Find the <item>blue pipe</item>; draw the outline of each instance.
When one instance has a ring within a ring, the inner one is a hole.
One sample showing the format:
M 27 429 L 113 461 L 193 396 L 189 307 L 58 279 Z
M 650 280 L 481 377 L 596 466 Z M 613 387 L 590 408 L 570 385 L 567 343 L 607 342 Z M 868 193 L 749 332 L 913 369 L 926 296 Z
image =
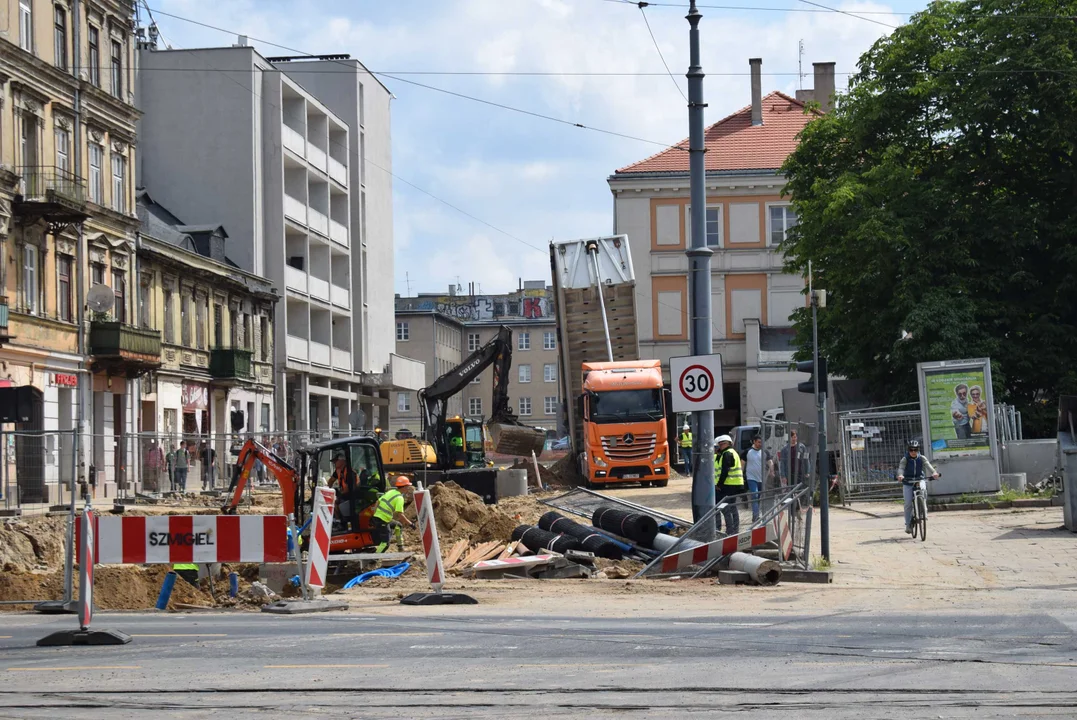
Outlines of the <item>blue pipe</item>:
M 229 596 L 235 599 L 238 595 L 239 583 L 238 573 L 232 571 L 229 575 Z
M 173 588 L 177 578 L 177 573 L 174 571 L 169 571 L 165 577 L 155 606 L 157 610 L 166 610 L 168 605 Z

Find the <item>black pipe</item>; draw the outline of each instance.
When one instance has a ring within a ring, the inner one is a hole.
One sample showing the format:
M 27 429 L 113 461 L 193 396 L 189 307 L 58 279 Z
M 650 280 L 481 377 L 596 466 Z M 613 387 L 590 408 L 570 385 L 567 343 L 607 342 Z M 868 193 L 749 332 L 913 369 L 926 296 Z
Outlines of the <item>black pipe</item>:
M 546 549 L 563 554 L 571 550 L 580 549 L 580 541 L 573 537 L 549 532 L 533 526 L 523 525 L 516 527 L 511 536 L 513 540 L 522 542 L 528 549 L 535 551 Z
M 594 526 L 629 539 L 645 547 L 651 547 L 654 539 L 658 533 L 658 522 L 650 516 L 623 511 L 611 506 L 602 506 L 593 512 L 592 519 Z
M 585 526 L 563 516 L 556 512 L 551 511 L 544 514 L 539 520 L 540 529 L 573 537 L 580 541 L 581 549 L 593 553 L 598 557 L 616 560 L 623 559 L 623 552 L 621 548 L 593 528 Z

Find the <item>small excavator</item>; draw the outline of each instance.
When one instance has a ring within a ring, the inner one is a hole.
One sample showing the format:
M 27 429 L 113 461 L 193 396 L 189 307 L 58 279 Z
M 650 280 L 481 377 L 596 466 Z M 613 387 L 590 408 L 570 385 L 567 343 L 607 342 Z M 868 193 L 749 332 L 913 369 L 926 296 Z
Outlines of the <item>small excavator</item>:
M 546 436 L 544 429 L 523 425 L 511 409 L 507 389 L 512 359 L 512 329 L 501 325 L 496 336 L 469 356 L 459 365 L 435 380 L 431 385 L 419 392 L 418 397 L 423 416 L 422 439 L 412 438 L 384 441 L 381 445 L 382 462 L 389 472 L 409 474 L 425 471 L 426 482 L 453 480 L 463 487 L 486 497 L 492 492 L 496 470 L 487 466 L 484 424 L 481 418 L 447 417 L 447 403 L 489 367 L 493 367 L 492 414 L 485 424 L 491 437 L 494 451 L 501 454 L 529 457 L 533 451 L 538 456 L 544 448 Z
M 333 458 L 342 453 L 347 463 L 355 472 L 358 482 L 350 497 L 338 497 L 338 506 L 347 499 L 356 510 L 352 528 L 346 526 L 346 518 L 335 517 L 330 545 L 331 554 L 368 549 L 376 545 L 371 534 L 371 519 L 378 499 L 386 488 L 386 478 L 381 466 L 378 440 L 373 437 L 362 436 L 334 440 L 301 448 L 298 453 L 297 468 L 254 439 L 248 439 L 240 449 L 228 493 L 228 501 L 222 508 L 223 514 L 235 514 L 256 463 L 261 462 L 267 472 L 275 478 L 282 491 L 283 513 L 294 516 L 296 526 L 302 528 L 311 515 L 314 490 L 320 480 L 328 481 L 333 472 Z

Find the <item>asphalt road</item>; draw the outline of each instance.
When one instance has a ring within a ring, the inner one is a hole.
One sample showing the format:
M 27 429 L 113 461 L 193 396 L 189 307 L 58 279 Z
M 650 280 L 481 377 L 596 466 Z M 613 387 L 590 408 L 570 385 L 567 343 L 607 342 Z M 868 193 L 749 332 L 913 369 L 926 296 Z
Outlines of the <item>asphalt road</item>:
M 0 718 L 87 718 L 261 716 L 400 718 L 612 717 L 669 718 L 676 714 L 719 715 L 727 713 L 760 718 L 932 718 L 1073 717 L 1077 702 L 1077 611 L 1003 616 L 926 611 L 908 615 L 882 615 L 865 612 L 810 616 L 773 613 L 727 618 L 703 617 L 676 620 L 481 616 L 404 618 L 344 613 L 286 617 L 247 613 L 97 615 L 93 627 L 121 629 L 135 638 L 128 646 L 114 647 L 37 648 L 35 641 L 53 630 L 74 627 L 73 616 L 0 615 Z

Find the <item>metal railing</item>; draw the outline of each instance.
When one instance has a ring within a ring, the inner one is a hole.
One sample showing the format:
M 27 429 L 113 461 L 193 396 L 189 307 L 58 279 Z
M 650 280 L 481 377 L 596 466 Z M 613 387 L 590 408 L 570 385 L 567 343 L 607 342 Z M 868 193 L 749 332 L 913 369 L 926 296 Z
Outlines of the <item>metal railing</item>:
M 897 480 L 897 464 L 906 453 L 909 440 L 924 441 L 921 413 L 918 409 L 895 411 L 862 410 L 839 415 L 841 439 L 841 488 L 843 501 L 860 500 L 893 499 L 901 496 L 901 485 Z
M 35 202 L 47 202 L 60 198 L 76 205 L 83 205 L 86 200 L 86 184 L 84 179 L 65 169 L 55 166 L 22 166 L 17 169 L 17 173 L 21 176 L 20 189 L 24 201 Z

